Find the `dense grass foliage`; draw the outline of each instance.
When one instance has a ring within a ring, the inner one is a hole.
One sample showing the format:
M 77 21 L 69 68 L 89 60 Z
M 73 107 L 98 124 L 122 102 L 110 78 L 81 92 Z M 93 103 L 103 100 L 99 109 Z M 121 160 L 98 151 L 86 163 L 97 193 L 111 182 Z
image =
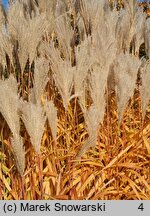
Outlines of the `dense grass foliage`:
M 149 60 L 150 54 L 150 19 L 136 0 L 111 1 L 103 0 L 18 0 L 11 1 L 7 13 L 0 4 L 0 199 L 7 199 L 113 199 L 117 200 L 140 199 L 150 199 L 150 108 L 149 104 L 150 96 L 150 64 Z

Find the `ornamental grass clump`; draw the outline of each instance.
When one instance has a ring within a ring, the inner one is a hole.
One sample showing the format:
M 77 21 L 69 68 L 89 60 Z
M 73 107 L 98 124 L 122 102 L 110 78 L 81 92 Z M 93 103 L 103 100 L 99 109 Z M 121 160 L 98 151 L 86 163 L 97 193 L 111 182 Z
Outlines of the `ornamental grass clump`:
M 0 199 L 64 199 L 123 200 L 150 199 L 150 174 L 149 170 L 150 138 L 150 92 L 149 88 L 150 78 L 150 65 L 149 61 L 150 49 L 150 18 L 136 0 L 113 1 L 109 0 L 32 0 L 11 0 L 7 12 L 0 3 Z

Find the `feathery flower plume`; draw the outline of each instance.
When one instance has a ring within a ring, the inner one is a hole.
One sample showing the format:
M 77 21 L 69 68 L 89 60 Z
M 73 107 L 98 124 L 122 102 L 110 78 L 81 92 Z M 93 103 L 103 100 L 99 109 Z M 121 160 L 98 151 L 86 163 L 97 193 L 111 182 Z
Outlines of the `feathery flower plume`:
M 52 133 L 53 137 L 56 143 L 57 128 L 57 109 L 54 105 L 53 101 L 46 101 L 45 107 L 46 113 L 49 123 Z
M 89 86 L 91 97 L 93 102 L 91 106 L 88 109 L 84 103 L 86 102 L 82 99 L 84 97 L 82 96 L 79 101 L 84 115 L 85 121 L 86 124 L 89 137 L 87 142 L 85 142 L 85 143 L 81 149 L 77 157 L 78 158 L 84 154 L 87 149 L 96 145 L 97 136 L 99 127 L 99 125 L 102 121 L 104 116 L 105 111 L 105 107 L 106 103 L 105 93 L 107 82 L 107 73 L 106 71 L 101 69 L 98 65 L 93 65 L 92 70 L 91 68 L 91 73 L 89 76 Z
M 149 88 L 150 82 L 150 62 L 148 61 L 149 62 L 145 62 L 144 66 L 141 69 L 142 84 L 140 88 L 141 95 L 142 109 L 142 115 L 143 119 L 144 119 L 146 112 L 146 108 L 150 99 L 150 86 Z
M 83 83 L 85 80 L 87 76 L 88 72 L 89 69 L 92 64 L 92 58 L 90 56 L 90 52 L 89 50 L 90 46 L 89 41 L 90 40 L 86 39 L 82 42 L 81 41 L 81 45 L 80 45 L 75 48 L 75 61 L 76 63 L 74 67 L 75 67 L 74 74 L 74 81 L 75 95 L 81 95 L 82 87 Z
M 25 151 L 23 146 L 23 142 L 21 136 L 20 136 L 16 134 L 11 138 L 11 142 L 13 149 L 15 158 L 17 165 L 18 170 L 21 176 L 23 176 L 24 171 L 25 167 Z
M 46 48 L 45 46 L 46 54 L 49 58 L 51 63 L 51 66 L 56 87 L 57 87 L 60 94 L 62 98 L 65 109 L 67 110 L 69 102 L 72 98 L 72 95 L 71 95 L 73 87 L 73 80 L 75 67 L 72 67 L 71 60 L 65 59 L 62 58 L 58 49 L 54 47 L 54 44 L 51 44 L 50 47 Z
M 40 57 L 35 60 L 34 78 L 33 85 L 34 83 L 32 90 L 31 89 L 31 94 L 29 96 L 29 100 L 34 103 L 37 103 L 41 101 L 41 96 L 42 96 L 45 89 L 46 85 L 48 81 L 48 75 L 47 77 L 49 68 L 49 62 L 46 58 L 42 57 Z
M 149 59 L 150 57 L 150 19 L 147 19 L 145 23 L 144 35 L 145 49 L 146 53 Z
M 42 138 L 44 131 L 44 126 L 46 119 L 45 113 L 41 104 L 42 103 L 33 104 L 32 102 L 28 102 L 24 101 L 22 104 L 21 108 L 22 114 L 22 119 L 24 123 L 31 140 L 31 142 L 34 148 L 38 155 L 39 153 L 40 155 L 40 149 Z
M 139 69 L 141 65 L 141 60 L 139 60 L 139 58 L 130 54 L 120 54 L 117 58 L 115 65 L 115 69 L 116 91 L 117 95 L 118 109 L 119 123 L 120 125 L 124 109 L 127 104 L 128 100 L 133 96 L 134 91 L 137 78 L 137 74 Z
M 14 153 L 17 164 L 18 169 L 21 175 L 23 175 L 23 173 L 25 166 L 25 151 L 24 149 L 22 140 L 20 136 L 20 121 L 18 113 L 19 113 L 19 103 L 20 103 L 18 94 L 17 93 L 17 82 L 13 75 L 10 75 L 9 79 L 5 80 L 6 81 L 0 80 L 0 111 L 5 119 L 12 133 L 13 137 L 12 139 L 11 137 L 13 151 Z
M 16 1 L 17 2 L 13 3 L 8 12 L 8 30 L 11 36 L 14 41 L 18 41 L 18 50 L 17 50 L 21 68 L 22 72 L 24 69 L 28 59 L 31 65 L 36 56 L 37 48 L 49 24 L 47 22 L 45 14 L 40 14 L 38 9 L 37 9 L 35 14 L 32 13 L 32 17 L 27 11 L 25 15 L 24 12 L 24 7 L 22 2 Z M 17 19 L 12 19 L 12 17 L 17 17 Z

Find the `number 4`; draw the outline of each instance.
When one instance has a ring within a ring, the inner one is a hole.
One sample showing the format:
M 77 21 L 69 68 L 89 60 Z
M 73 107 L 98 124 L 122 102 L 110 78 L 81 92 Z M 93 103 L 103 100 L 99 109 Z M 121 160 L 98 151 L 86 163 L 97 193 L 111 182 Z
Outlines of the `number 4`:
M 143 211 L 144 209 L 143 203 L 141 203 L 138 208 L 139 210 Z

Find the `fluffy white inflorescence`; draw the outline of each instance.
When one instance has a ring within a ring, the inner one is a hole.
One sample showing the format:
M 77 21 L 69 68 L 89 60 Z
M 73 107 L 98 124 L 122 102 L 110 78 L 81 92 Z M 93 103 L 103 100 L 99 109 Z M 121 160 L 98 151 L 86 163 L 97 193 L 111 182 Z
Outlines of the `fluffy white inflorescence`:
M 22 113 L 22 118 L 29 135 L 31 140 L 31 142 L 35 150 L 39 155 L 40 153 L 40 149 L 42 138 L 44 131 L 44 127 L 46 120 L 46 118 L 44 110 L 41 104 L 39 103 L 34 104 L 31 102 L 23 102 L 22 105 L 22 109 L 21 107 Z
M 144 66 L 141 69 L 142 84 L 140 88 L 141 95 L 142 109 L 142 114 L 144 120 L 144 118 L 146 113 L 146 109 L 150 99 L 150 86 L 149 88 L 150 82 L 150 62 L 148 61 L 149 62 L 145 62 Z
M 35 59 L 35 65 L 34 76 L 33 87 L 31 91 L 31 94 L 29 96 L 29 100 L 34 103 L 40 103 L 42 95 L 43 95 L 46 85 L 48 81 L 48 75 L 49 65 L 49 61 L 42 57 Z
M 20 118 L 18 114 L 19 112 L 19 108 L 20 104 L 19 97 L 17 93 L 17 82 L 13 75 L 10 75 L 9 79 L 5 80 L 6 81 L 0 80 L 0 111 L 5 119 L 12 133 L 13 137 L 12 139 L 11 137 L 13 151 L 14 151 L 15 158 L 17 162 L 17 166 L 20 173 L 22 176 L 25 166 L 25 153 L 23 145 L 22 139 L 20 136 Z
M 49 123 L 52 133 L 53 137 L 56 143 L 57 129 L 57 109 L 54 105 L 53 101 L 46 101 L 45 107 L 46 113 Z
M 123 112 L 126 106 L 128 101 L 133 95 L 136 83 L 137 78 L 137 74 L 139 69 L 141 65 L 141 60 L 139 60 L 139 58 L 130 54 L 120 54 L 117 58 L 115 65 L 115 72 L 116 88 L 118 107 L 119 123 L 120 123 L 122 118 Z

